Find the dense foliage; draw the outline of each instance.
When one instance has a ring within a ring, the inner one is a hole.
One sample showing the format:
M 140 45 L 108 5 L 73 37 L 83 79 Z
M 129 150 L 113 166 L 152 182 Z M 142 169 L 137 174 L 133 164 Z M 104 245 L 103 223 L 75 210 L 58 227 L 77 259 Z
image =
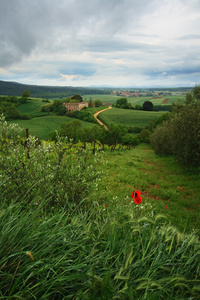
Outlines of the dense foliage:
M 150 101 L 145 101 L 143 104 L 143 110 L 146 111 L 153 111 L 154 110 L 153 103 Z
M 81 122 L 79 120 L 75 120 L 71 122 L 65 122 L 61 124 L 61 129 L 62 130 L 58 131 L 60 136 L 70 139 L 72 143 L 78 143 L 80 140 L 85 146 L 85 142 L 93 144 L 93 150 L 95 153 L 95 146 L 97 142 L 103 151 L 104 149 L 104 145 L 107 144 L 111 151 L 114 151 L 117 146 L 125 147 L 125 149 L 129 149 L 133 147 L 139 143 L 139 138 L 132 135 L 128 133 L 128 129 L 124 126 L 119 125 L 109 124 L 109 130 L 107 130 L 102 126 L 95 125 L 91 127 L 82 128 Z M 49 134 L 51 140 L 57 140 L 57 130 Z
M 62 116 L 60 115 L 65 115 L 66 113 L 66 109 L 63 105 L 63 103 L 66 101 L 62 100 L 54 100 L 53 103 L 49 103 L 42 106 L 41 109 L 42 112 L 51 113 L 49 112 L 57 113 L 55 114 Z
M 9 111 L 14 110 L 16 110 L 16 107 L 27 102 L 27 101 L 26 97 L 19 97 L 21 98 L 14 96 L 0 96 L 0 114 L 2 113 L 6 114 L 5 113 L 9 115 Z
M 4 200 L 4 204 L 9 204 L 14 197 L 19 201 L 25 201 L 27 205 L 32 205 L 32 201 L 39 202 L 48 196 L 48 207 L 62 207 L 66 206 L 73 207 L 78 204 L 83 198 L 87 197 L 88 192 L 95 189 L 99 175 L 96 169 L 101 155 L 91 156 L 91 149 L 79 147 L 71 149 L 71 143 L 58 142 L 54 143 L 45 142 L 41 144 L 36 138 L 31 137 L 24 141 L 20 138 L 18 126 L 11 125 L 7 126 L 6 122 L 2 118 L 1 123 L 1 134 L 0 138 L 1 148 L 0 167 L 3 172 L 1 178 L 3 183 L 0 187 L 0 193 Z M 11 141 L 8 137 L 12 137 Z
M 173 113 L 170 113 L 168 120 L 163 123 L 157 127 L 152 135 L 151 142 L 153 147 L 158 154 L 162 154 L 166 155 L 170 154 L 174 156 L 182 165 L 188 167 L 193 166 L 200 167 L 200 98 L 199 93 L 200 87 L 196 86 L 193 92 L 187 95 L 187 96 L 185 105 L 174 105 Z
M 97 124 L 97 120 L 94 118 L 93 114 L 89 111 L 87 111 L 83 109 L 84 110 L 78 111 L 67 112 L 67 116 L 70 117 L 74 118 L 88 122 L 91 122 Z

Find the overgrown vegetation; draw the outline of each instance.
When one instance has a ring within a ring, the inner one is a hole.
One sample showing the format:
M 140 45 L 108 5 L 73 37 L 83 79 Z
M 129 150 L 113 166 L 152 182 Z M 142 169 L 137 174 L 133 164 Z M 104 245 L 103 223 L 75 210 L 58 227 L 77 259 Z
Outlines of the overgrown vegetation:
M 93 155 L 91 147 L 87 146 L 86 150 L 60 140 L 56 143 L 44 142 L 40 143 L 32 137 L 21 143 L 20 130 L 17 126 L 12 127 L 2 120 L 1 131 L 1 166 L 2 170 L 0 192 L 3 199 L 0 205 L 0 228 L 1 232 L 0 265 L 0 299 L 18 298 L 25 299 L 147 299 L 153 298 L 158 299 L 179 299 L 193 297 L 198 297 L 200 289 L 199 285 L 200 243 L 194 232 L 184 234 L 170 224 L 164 214 L 157 214 L 145 192 L 145 180 L 140 177 L 139 157 L 133 152 L 126 156 L 127 161 L 123 155 L 115 152 L 111 165 L 111 154 L 101 153 Z M 130 197 L 133 186 L 141 189 L 143 199 L 142 206 L 135 206 Z M 111 173 L 107 179 L 102 171 Z M 122 184 L 126 192 L 120 195 Z M 119 172 L 123 166 L 126 176 Z M 110 176 L 114 171 L 116 180 Z M 115 183 L 115 187 L 110 184 L 111 179 Z
M 164 122 L 158 127 L 157 127 L 152 135 L 151 142 L 153 147 L 158 154 L 173 155 L 183 166 L 188 167 L 193 166 L 200 167 L 200 92 L 200 86 L 196 86 L 192 92 L 187 94 L 186 103 L 183 105 L 178 104 L 174 106 L 173 112 L 168 115 L 168 120 Z
M 25 97 L 19 97 L 21 98 L 14 96 L 0 96 L 0 114 L 4 113 L 5 114 L 6 114 L 8 118 L 13 119 L 25 118 L 25 114 L 20 114 L 18 110 L 17 109 L 18 106 L 22 104 L 27 103 L 27 98 Z

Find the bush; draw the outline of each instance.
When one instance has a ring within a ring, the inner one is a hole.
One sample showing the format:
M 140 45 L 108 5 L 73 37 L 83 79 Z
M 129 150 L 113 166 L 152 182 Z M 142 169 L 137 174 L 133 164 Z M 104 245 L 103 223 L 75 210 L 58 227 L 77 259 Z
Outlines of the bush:
M 184 166 L 196 166 L 196 167 L 200 166 L 200 102 L 192 102 L 184 107 L 181 112 L 174 117 L 173 122 L 174 123 L 173 130 L 173 137 L 174 141 L 173 146 L 173 154 L 179 163 L 180 163 Z
M 49 197 L 48 207 L 59 207 L 73 208 L 81 202 L 88 194 L 91 190 L 95 191 L 99 175 L 96 165 L 100 158 L 100 154 L 93 156 L 90 155 L 92 151 L 89 147 L 85 150 L 81 148 L 71 150 L 70 145 L 62 144 L 43 143 L 42 145 L 38 145 L 38 140 L 31 137 L 24 146 L 19 144 L 13 147 L 11 143 L 7 148 L 7 155 L 0 157 L 0 167 L 3 171 L 2 180 L 5 184 L 0 186 L 0 193 L 4 199 L 4 203 L 9 203 L 16 198 L 20 201 L 26 201 L 27 204 L 31 204 L 31 201 L 39 202 L 47 196 Z
M 181 106 L 178 110 L 171 114 L 169 120 L 165 122 L 161 125 L 157 127 L 152 135 L 151 139 L 151 143 L 156 153 L 161 154 L 172 154 L 181 165 L 187 167 L 193 166 L 200 167 L 200 101 L 193 101 L 188 104 Z
M 17 110 L 15 106 L 10 106 L 7 110 L 7 115 L 9 119 L 20 119 L 21 117 L 21 115 L 18 110 Z
M 152 134 L 150 140 L 152 146 L 155 151 L 155 153 L 163 155 L 172 155 L 173 153 L 172 148 L 173 138 L 173 134 L 171 126 L 171 122 L 167 121 L 165 121 L 165 122 L 158 126 L 157 126 L 155 130 Z
M 150 143 L 150 134 L 151 134 L 149 129 L 143 129 L 137 136 L 138 139 L 142 142 L 146 143 Z
M 31 118 L 31 116 L 27 114 L 21 114 L 21 119 L 26 120 L 32 119 Z
M 97 123 L 96 119 L 94 117 L 91 113 L 92 112 L 85 111 L 81 110 L 83 111 L 77 111 L 69 112 L 68 111 L 67 116 L 74 118 L 75 118 L 88 122 Z

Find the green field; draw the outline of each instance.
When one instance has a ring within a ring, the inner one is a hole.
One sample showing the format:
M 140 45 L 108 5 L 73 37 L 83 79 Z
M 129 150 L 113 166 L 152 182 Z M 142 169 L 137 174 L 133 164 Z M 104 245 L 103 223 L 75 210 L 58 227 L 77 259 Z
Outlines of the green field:
M 31 98 L 31 99 L 27 101 L 28 102 L 17 107 L 18 111 L 22 114 L 28 114 L 32 116 L 43 114 L 45 113 L 40 111 L 40 110 L 43 105 L 47 104 L 49 103 L 42 102 L 42 99 L 38 98 Z
M 185 96 L 177 95 L 176 96 L 172 96 L 152 97 L 126 97 L 128 102 L 133 106 L 137 105 L 141 105 L 142 106 L 145 101 L 150 101 L 154 104 L 152 105 L 170 105 L 179 101 L 184 102 L 185 100 Z M 118 99 L 123 98 L 122 96 L 118 96 L 111 94 L 107 94 L 101 95 L 95 94 L 97 95 L 86 95 L 82 96 L 84 100 L 85 101 L 89 101 L 91 98 L 94 102 L 96 100 L 100 100 L 104 103 L 107 102 L 111 104 L 115 104 Z
M 42 99 L 38 98 L 31 98 L 28 102 L 17 107 L 18 111 L 22 114 L 28 114 L 34 118 L 27 120 L 17 120 L 9 121 L 9 123 L 18 123 L 20 127 L 24 128 L 28 128 L 31 135 L 35 135 L 41 139 L 49 139 L 49 132 L 56 130 L 60 130 L 60 124 L 64 122 L 68 122 L 74 119 L 63 116 L 56 116 L 51 114 L 48 116 L 43 116 L 35 118 L 36 114 L 38 116 L 45 114 L 39 110 L 42 108 L 40 107 L 46 104 Z M 119 125 L 124 125 L 130 127 L 144 127 L 153 119 L 157 118 L 163 114 L 163 112 L 151 112 L 131 110 L 113 108 L 100 114 L 100 119 L 107 124 L 112 123 Z M 84 95 L 83 98 L 84 100 L 89 101 L 91 97 L 93 101 L 99 99 L 104 103 L 108 103 L 113 104 L 121 97 L 110 94 L 105 95 Z M 150 97 L 128 97 L 128 102 L 130 102 L 133 106 L 137 104 L 141 105 L 148 100 L 152 101 L 154 105 L 162 104 L 165 98 L 153 99 Z M 178 101 L 179 96 L 168 96 L 169 100 L 167 104 L 171 104 Z M 97 111 L 106 107 L 94 108 L 96 107 L 87 109 L 93 113 L 93 114 Z M 87 122 L 81 121 L 83 128 L 89 126 L 93 126 L 94 124 Z
M 135 127 L 133 126 L 141 127 L 145 127 L 150 121 L 159 117 L 164 113 L 162 112 L 151 112 L 143 111 L 131 110 L 125 109 L 113 108 L 103 112 L 99 115 L 102 121 L 106 123 L 107 124 L 113 123 L 117 125 L 122 125 L 130 127 Z
M 56 130 L 60 130 L 60 127 L 61 123 L 65 122 L 69 122 L 75 120 L 75 119 L 64 116 L 47 116 L 43 117 L 33 118 L 29 120 L 18 120 L 8 121 L 9 125 L 11 123 L 17 123 L 20 127 L 25 129 L 28 128 L 29 130 L 29 134 L 37 136 L 39 139 L 43 139 L 47 140 L 49 137 L 49 132 Z M 94 126 L 94 123 L 85 122 L 80 120 L 79 120 L 81 123 L 83 128 L 87 127 L 88 126 Z
M 150 101 L 154 104 L 152 105 L 172 105 L 172 103 L 177 103 L 179 101 L 183 102 L 185 101 L 185 97 L 184 96 L 180 96 L 176 95 L 178 96 L 173 96 L 155 97 L 128 97 L 127 100 L 133 105 L 131 106 L 140 105 L 142 106 L 145 101 Z

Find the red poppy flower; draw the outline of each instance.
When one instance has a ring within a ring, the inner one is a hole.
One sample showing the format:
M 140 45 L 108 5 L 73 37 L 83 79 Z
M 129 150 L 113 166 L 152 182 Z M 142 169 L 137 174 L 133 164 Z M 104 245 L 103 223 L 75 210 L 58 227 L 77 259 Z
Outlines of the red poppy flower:
M 107 207 L 107 204 L 103 205 L 106 207 Z
M 166 205 L 165 208 L 166 210 L 168 207 L 168 205 Z
M 140 191 L 136 190 L 137 191 L 133 191 L 131 195 L 131 196 L 136 204 L 140 204 L 142 201 L 142 197 L 140 197 L 141 193 Z

